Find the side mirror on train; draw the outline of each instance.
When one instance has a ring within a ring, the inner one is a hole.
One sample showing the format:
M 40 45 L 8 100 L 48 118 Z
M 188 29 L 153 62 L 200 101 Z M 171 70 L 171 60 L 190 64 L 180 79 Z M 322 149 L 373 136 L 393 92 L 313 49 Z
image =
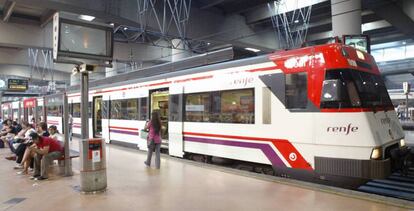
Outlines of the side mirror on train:
M 342 85 L 340 80 L 336 79 L 330 79 L 328 80 L 324 80 L 322 90 L 321 102 L 331 102 L 340 101 L 341 99 L 341 89 Z

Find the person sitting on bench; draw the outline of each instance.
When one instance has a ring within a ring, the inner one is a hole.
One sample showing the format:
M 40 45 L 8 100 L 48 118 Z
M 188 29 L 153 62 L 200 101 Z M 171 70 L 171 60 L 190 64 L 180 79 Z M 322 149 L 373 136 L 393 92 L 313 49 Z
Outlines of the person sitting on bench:
M 63 148 L 60 143 L 56 140 L 48 137 L 44 137 L 40 136 L 36 133 L 31 133 L 30 136 L 34 143 L 28 148 L 35 153 L 34 171 L 34 175 L 30 179 L 40 180 L 44 180 L 48 179 L 48 169 L 51 162 L 60 158 L 63 156 Z

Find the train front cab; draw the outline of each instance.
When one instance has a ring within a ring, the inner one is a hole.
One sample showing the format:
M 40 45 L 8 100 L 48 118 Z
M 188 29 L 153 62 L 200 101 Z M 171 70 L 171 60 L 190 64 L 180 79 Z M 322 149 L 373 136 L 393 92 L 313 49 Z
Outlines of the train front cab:
M 390 153 L 393 149 L 401 147 L 404 134 L 378 69 L 372 56 L 350 47 L 337 44 L 333 44 L 325 48 L 319 47 L 314 47 L 315 55 L 313 61 L 309 62 L 308 70 L 308 97 L 317 108 L 315 113 L 313 134 L 315 146 L 314 161 L 314 170 L 322 179 L 330 176 L 336 176 L 363 179 L 385 178 L 391 173 L 392 165 Z M 290 74 L 296 71 L 285 67 L 284 73 Z

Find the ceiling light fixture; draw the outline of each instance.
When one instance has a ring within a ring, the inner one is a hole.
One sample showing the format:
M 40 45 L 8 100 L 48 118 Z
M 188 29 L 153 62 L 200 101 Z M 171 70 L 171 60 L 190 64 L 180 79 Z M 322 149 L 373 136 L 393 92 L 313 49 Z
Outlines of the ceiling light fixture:
M 261 50 L 253 48 L 248 48 L 250 47 L 244 49 L 250 51 L 257 53 L 255 52 L 260 52 Z
M 299 20 L 295 20 L 294 23 L 299 23 Z
M 79 18 L 86 21 L 91 21 L 95 19 L 95 17 L 94 16 L 84 15 L 79 15 Z
M 124 27 L 123 29 L 124 31 L 129 29 L 127 28 L 129 27 Z

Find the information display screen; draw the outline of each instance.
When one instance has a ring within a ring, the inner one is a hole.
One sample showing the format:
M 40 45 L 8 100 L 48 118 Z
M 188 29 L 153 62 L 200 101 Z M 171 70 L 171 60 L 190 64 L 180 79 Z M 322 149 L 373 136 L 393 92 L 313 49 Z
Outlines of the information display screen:
M 59 29 L 59 39 L 58 50 L 61 55 L 76 57 L 92 56 L 99 57 L 105 57 L 112 58 L 112 42 L 113 44 L 112 35 L 112 29 L 107 27 L 92 25 L 76 22 L 69 20 L 61 19 Z
M 21 91 L 23 92 L 27 90 L 28 88 L 28 80 L 18 79 L 8 79 L 8 90 L 11 91 Z
M 365 52 L 370 53 L 370 40 L 368 35 L 344 35 L 343 38 L 343 44 L 351 46 L 357 49 Z

